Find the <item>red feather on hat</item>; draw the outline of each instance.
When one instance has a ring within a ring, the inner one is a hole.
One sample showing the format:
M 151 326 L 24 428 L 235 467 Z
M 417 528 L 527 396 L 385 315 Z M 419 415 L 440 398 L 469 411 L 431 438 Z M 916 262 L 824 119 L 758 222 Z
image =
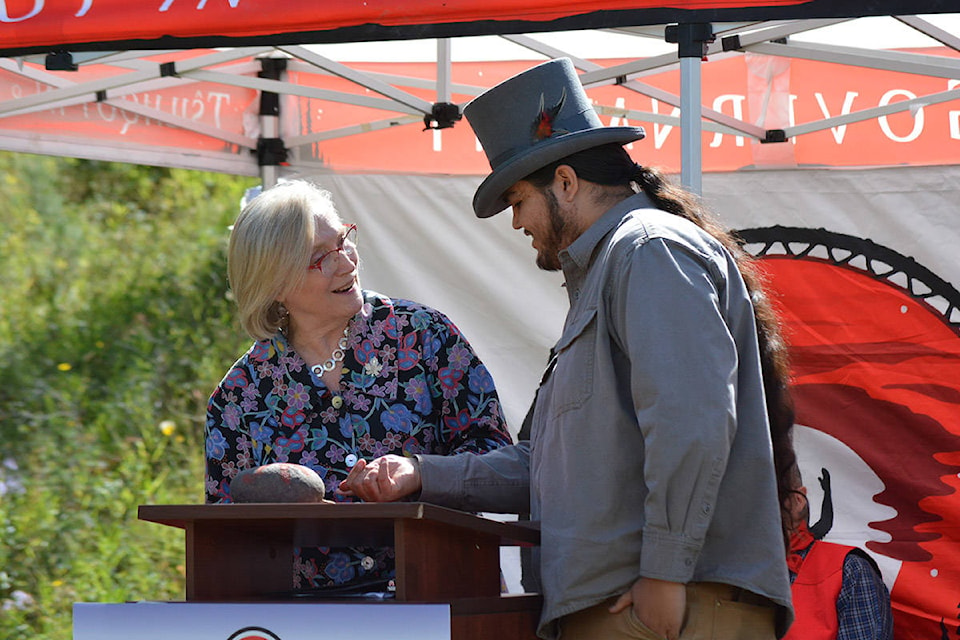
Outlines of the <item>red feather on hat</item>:
M 565 101 L 566 93 L 566 87 L 564 87 L 561 95 L 555 106 L 545 110 L 545 99 L 542 93 L 540 99 L 539 113 L 533 124 L 533 139 L 539 141 L 551 137 L 554 133 L 554 122 Z

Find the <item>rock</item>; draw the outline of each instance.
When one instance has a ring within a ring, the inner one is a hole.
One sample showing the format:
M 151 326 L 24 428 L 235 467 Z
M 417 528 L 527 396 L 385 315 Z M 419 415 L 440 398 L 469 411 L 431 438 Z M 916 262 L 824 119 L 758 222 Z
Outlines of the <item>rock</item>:
M 240 472 L 231 483 L 231 498 L 234 503 L 315 503 L 324 502 L 325 489 L 323 481 L 317 473 L 306 466 L 289 463 L 273 463 Z

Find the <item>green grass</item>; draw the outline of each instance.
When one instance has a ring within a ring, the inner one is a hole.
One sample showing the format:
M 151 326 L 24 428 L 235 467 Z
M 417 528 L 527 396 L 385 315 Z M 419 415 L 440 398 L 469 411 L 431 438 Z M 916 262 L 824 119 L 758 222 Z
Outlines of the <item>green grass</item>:
M 183 534 L 178 530 L 136 520 L 138 505 L 202 502 L 202 435 L 206 397 L 248 342 L 235 321 L 225 277 L 225 252 L 229 230 L 243 192 L 257 180 L 181 170 L 0 153 L 0 530 L 0 638 L 28 637 L 35 640 L 66 640 L 72 637 L 72 603 L 183 598 Z

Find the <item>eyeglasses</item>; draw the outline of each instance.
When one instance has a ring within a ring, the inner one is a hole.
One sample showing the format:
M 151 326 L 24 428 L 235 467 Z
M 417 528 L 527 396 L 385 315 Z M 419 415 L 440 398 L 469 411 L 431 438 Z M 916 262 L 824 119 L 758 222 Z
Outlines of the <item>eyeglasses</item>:
M 338 267 L 341 253 L 352 259 L 356 257 L 357 253 L 357 226 L 354 224 L 348 224 L 339 238 L 337 248 L 327 252 L 322 255 L 315 261 L 309 265 L 308 269 L 312 270 L 316 269 L 327 275 L 333 275 Z

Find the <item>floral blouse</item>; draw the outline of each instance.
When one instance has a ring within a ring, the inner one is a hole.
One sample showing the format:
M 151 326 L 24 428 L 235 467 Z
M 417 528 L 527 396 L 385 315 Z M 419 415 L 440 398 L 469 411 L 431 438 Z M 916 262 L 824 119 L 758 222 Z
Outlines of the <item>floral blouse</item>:
M 440 312 L 414 302 L 393 299 L 365 290 L 363 310 L 350 321 L 339 394 L 332 393 L 292 349 L 282 333 L 255 343 L 227 373 L 209 400 L 205 433 L 206 467 L 205 487 L 207 502 L 230 502 L 230 481 L 241 470 L 275 462 L 288 462 L 309 466 L 324 479 L 328 500 L 354 501 L 334 492 L 359 458 L 369 460 L 390 453 L 410 456 L 419 453 L 452 454 L 485 452 L 511 443 L 491 375 L 454 324 Z M 299 549 L 295 561 L 294 589 L 383 585 L 395 576 L 392 548 L 331 548 Z

